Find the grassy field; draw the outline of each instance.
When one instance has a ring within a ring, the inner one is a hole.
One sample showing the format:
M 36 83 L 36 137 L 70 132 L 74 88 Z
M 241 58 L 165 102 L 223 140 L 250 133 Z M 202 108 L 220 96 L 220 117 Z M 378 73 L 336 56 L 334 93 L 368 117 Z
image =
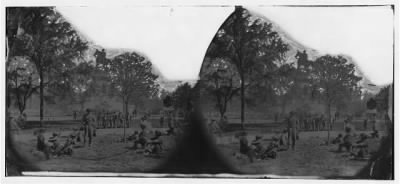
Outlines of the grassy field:
M 143 153 L 137 153 L 136 150 L 132 149 L 133 141 L 122 142 L 123 132 L 123 128 L 105 129 L 97 129 L 97 136 L 93 138 L 93 142 L 91 147 L 83 146 L 83 139 L 74 146 L 74 152 L 72 156 L 65 156 L 57 157 L 46 160 L 43 153 L 36 151 L 36 138 L 33 133 L 36 129 L 31 127 L 12 133 L 12 142 L 17 151 L 32 164 L 36 166 L 39 170 L 46 171 L 61 171 L 98 172 L 146 172 L 152 170 L 165 160 L 168 154 L 174 147 L 177 141 L 178 137 L 174 136 L 162 136 L 161 139 L 163 142 L 163 151 L 159 157 L 148 157 L 143 155 Z M 47 122 L 45 125 L 46 132 L 44 135 L 47 141 L 54 131 L 60 133 L 61 143 L 65 142 L 66 136 L 70 134 L 73 128 L 79 127 L 78 121 L 62 121 L 60 122 Z M 135 126 L 126 129 L 126 134 L 131 135 L 138 127 L 135 123 Z M 166 129 L 157 127 L 153 129 L 164 130 Z M 37 125 L 32 126 L 36 127 Z
M 169 152 L 174 149 L 178 138 L 174 136 L 162 136 L 164 147 L 164 152 L 158 157 L 145 157 L 142 153 L 138 153 L 132 149 L 133 143 L 129 141 L 125 143 L 121 141 L 123 130 L 122 128 L 109 129 L 99 129 L 91 147 L 82 147 L 81 143 L 75 145 L 73 156 L 65 156 L 53 158 L 46 160 L 43 153 L 35 151 L 36 142 L 36 138 L 33 133 L 39 126 L 38 122 L 28 122 L 25 128 L 12 134 L 12 142 L 16 149 L 23 157 L 43 171 L 64 171 L 95 172 L 145 172 L 150 171 L 165 161 Z M 337 145 L 324 146 L 320 144 L 327 140 L 327 131 L 309 132 L 300 132 L 300 139 L 295 151 L 290 150 L 286 151 L 278 152 L 278 158 L 269 160 L 261 160 L 251 163 L 246 158 L 238 159 L 232 154 L 239 151 L 238 141 L 233 135 L 239 131 L 236 124 L 231 124 L 232 129 L 214 137 L 219 149 L 226 157 L 233 167 L 244 173 L 253 174 L 270 174 L 294 176 L 352 176 L 358 172 L 362 167 L 366 166 L 367 161 L 359 161 L 350 159 L 347 153 L 336 153 Z M 250 123 L 246 125 L 249 136 L 249 142 L 253 139 L 255 135 L 261 135 L 264 139 L 263 144 L 268 144 L 275 131 L 280 130 L 285 127 L 284 123 Z M 79 127 L 79 121 L 48 121 L 44 123 L 46 130 L 45 137 L 49 138 L 53 132 L 57 132 L 61 133 L 61 137 L 66 136 L 75 128 Z M 379 139 L 371 139 L 369 142 L 369 151 L 374 152 L 379 146 Z M 135 121 L 130 128 L 125 129 L 128 136 L 138 129 L 138 121 Z M 157 119 L 151 119 L 154 129 L 166 130 L 162 126 L 161 128 Z M 340 129 L 338 125 L 332 133 L 331 131 L 331 137 L 335 136 L 339 133 L 343 133 Z M 361 122 L 356 122 L 357 128 Z M 385 130 L 382 124 L 380 130 Z M 384 135 L 384 131 L 380 131 L 381 135 Z M 367 134 L 371 131 L 363 131 Z
M 247 157 L 243 155 L 239 158 L 233 154 L 239 152 L 239 145 L 238 140 L 234 138 L 232 134 L 216 136 L 215 139 L 219 149 L 233 166 L 241 172 L 249 174 L 271 174 L 285 176 L 319 176 L 323 177 L 336 176 L 341 176 L 345 177 L 354 175 L 367 165 L 368 161 L 366 160 L 355 160 L 351 158 L 349 153 L 343 152 L 337 153 L 338 145 L 325 145 L 324 142 L 327 138 L 327 132 L 302 132 L 294 150 L 280 151 L 276 159 L 262 160 L 257 160 L 251 164 Z M 272 133 L 263 133 L 259 131 L 250 131 L 248 137 L 249 142 L 253 140 L 255 135 L 261 135 L 263 138 L 262 144 L 267 146 L 274 134 Z M 375 152 L 379 147 L 380 139 L 370 139 L 367 141 L 369 146 L 368 148 L 370 153 Z M 336 131 L 331 134 L 332 137 L 340 133 Z

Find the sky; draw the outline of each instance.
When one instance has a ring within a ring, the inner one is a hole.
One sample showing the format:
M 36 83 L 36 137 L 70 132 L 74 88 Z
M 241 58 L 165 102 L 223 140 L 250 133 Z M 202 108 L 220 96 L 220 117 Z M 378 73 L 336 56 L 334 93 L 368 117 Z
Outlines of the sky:
M 197 79 L 204 56 L 211 40 L 220 26 L 235 8 L 231 6 L 220 7 L 206 6 L 197 6 L 187 7 L 183 6 L 169 7 L 150 6 L 146 7 L 129 6 L 121 7 L 57 7 L 58 11 L 64 15 L 76 28 L 96 44 L 106 48 L 123 48 L 136 50 L 145 54 L 168 80 L 193 80 Z M 365 75 L 376 85 L 382 85 L 392 82 L 393 78 L 393 15 L 390 7 L 310 7 L 244 6 L 254 13 L 266 17 L 275 23 L 300 44 L 315 50 L 322 54 L 342 54 L 352 57 Z

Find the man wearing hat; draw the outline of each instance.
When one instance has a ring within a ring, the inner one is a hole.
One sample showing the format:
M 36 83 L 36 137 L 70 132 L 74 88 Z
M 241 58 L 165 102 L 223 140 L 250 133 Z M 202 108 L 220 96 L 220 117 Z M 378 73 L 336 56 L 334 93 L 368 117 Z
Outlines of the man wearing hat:
M 86 109 L 86 113 L 84 114 L 82 119 L 84 131 L 84 136 L 83 134 L 84 141 L 84 145 L 86 145 L 86 137 L 88 137 L 89 147 L 91 146 L 93 131 L 93 123 L 95 120 L 95 119 L 91 113 L 91 111 L 90 109 Z
M 134 141 L 133 149 L 138 149 L 139 147 L 138 148 L 139 144 L 141 148 L 145 146 L 147 143 L 148 142 L 147 137 L 146 125 L 143 121 L 146 119 L 143 117 L 142 116 L 142 121 L 140 125 L 141 130 L 138 136 L 138 139 Z
M 147 147 L 145 151 L 146 154 L 159 154 L 161 152 L 162 148 L 162 140 L 160 138 L 162 134 L 160 131 L 156 130 L 155 133 L 154 137 L 150 138 L 151 139 L 146 142 Z
M 34 132 L 34 133 L 37 137 L 37 143 L 36 147 L 38 151 L 40 151 L 44 153 L 46 157 L 46 159 L 49 159 L 50 157 L 50 148 L 48 144 L 46 144 L 44 135 L 43 135 L 45 131 L 44 129 L 40 129 Z
M 247 134 L 246 132 L 241 132 L 239 135 L 240 151 L 241 154 L 247 155 L 251 163 L 252 163 L 255 155 L 254 152 L 254 150 L 248 145 Z
M 251 144 L 252 144 L 253 149 L 255 153 L 255 155 L 258 159 L 265 151 L 264 147 L 262 145 L 262 137 L 258 135 L 256 135 L 254 140 L 253 140 Z
M 295 112 L 293 111 L 291 111 L 287 120 L 288 134 L 288 145 L 291 145 L 293 151 L 295 149 L 296 137 L 297 131 L 297 127 L 298 121 L 295 115 Z

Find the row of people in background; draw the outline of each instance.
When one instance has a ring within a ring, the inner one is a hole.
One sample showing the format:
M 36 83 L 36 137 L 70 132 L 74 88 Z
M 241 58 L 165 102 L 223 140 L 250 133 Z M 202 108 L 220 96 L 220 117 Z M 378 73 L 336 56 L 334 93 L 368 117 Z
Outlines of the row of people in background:
M 95 117 L 95 120 L 97 128 L 120 128 L 124 127 L 124 122 L 125 124 L 126 122 L 125 127 L 129 128 L 134 121 L 138 116 L 138 114 L 136 110 L 134 110 L 130 113 L 128 115 L 128 121 L 124 120 L 126 118 L 122 112 L 118 111 L 108 111 L 104 110 L 102 111 L 94 111 L 92 112 Z M 159 123 L 162 128 L 166 126 L 171 129 L 172 127 L 176 127 L 179 120 L 178 114 L 175 111 L 167 109 L 163 109 L 165 110 L 160 111 Z M 143 117 L 146 117 L 146 119 L 149 119 L 151 115 L 149 112 L 146 112 L 142 113 Z M 79 113 L 78 112 L 74 110 L 74 119 L 79 120 L 82 118 L 76 117 L 75 116 L 75 111 L 77 115 Z
M 327 117 L 326 117 L 322 114 L 315 114 L 308 113 L 304 114 L 299 114 L 297 115 L 299 123 L 299 127 L 297 127 L 301 130 L 308 131 L 317 131 L 328 130 L 328 127 L 331 131 L 332 129 L 332 125 L 336 120 L 336 116 L 333 117 L 330 124 L 327 122 L 329 122 Z
M 180 126 L 179 122 L 179 114 L 177 114 L 173 108 L 165 108 L 161 111 L 160 112 L 160 117 L 159 121 L 160 123 L 160 127 L 164 128 L 166 122 L 166 124 L 169 129 L 169 130 L 173 131 L 175 128 Z
M 121 112 L 117 112 L 105 111 L 104 110 L 100 112 L 96 112 L 96 117 L 97 127 L 100 128 L 120 128 L 125 127 L 129 128 L 131 123 L 132 123 L 136 116 L 136 112 L 135 110 L 131 113 L 128 114 L 128 121 L 126 121 L 126 119 L 125 115 Z M 125 122 L 125 126 L 124 124 Z
M 118 111 L 110 111 L 106 110 L 98 111 L 94 111 L 92 112 L 96 123 L 97 128 L 119 128 L 124 127 L 124 123 L 125 123 L 125 127 L 129 128 L 130 124 L 133 123 L 134 119 L 137 117 L 137 113 L 136 109 L 129 113 L 128 116 L 128 121 L 124 120 L 126 118 L 122 112 Z M 84 113 L 77 111 L 73 111 L 73 116 L 74 120 L 80 120 L 84 115 Z

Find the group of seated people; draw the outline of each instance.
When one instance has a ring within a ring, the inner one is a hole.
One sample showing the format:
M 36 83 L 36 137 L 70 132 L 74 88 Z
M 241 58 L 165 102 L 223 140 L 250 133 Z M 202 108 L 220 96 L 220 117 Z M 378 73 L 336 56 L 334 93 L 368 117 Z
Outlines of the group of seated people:
M 254 162 L 254 159 L 262 160 L 271 159 L 275 159 L 277 156 L 277 152 L 280 151 L 286 150 L 288 148 L 284 148 L 285 142 L 284 137 L 284 133 L 282 133 L 277 136 L 273 136 L 271 141 L 266 145 L 263 143 L 262 136 L 255 136 L 255 139 L 249 144 L 247 137 L 247 133 L 246 132 L 242 132 L 238 134 L 237 134 L 239 141 L 240 148 L 239 149 L 241 154 L 245 155 L 249 158 L 250 162 Z
M 65 139 L 64 143 L 61 143 L 61 138 L 60 134 L 56 133 L 53 133 L 51 137 L 46 141 L 44 134 L 45 133 L 45 129 L 40 129 L 34 132 L 35 136 L 36 134 L 37 140 L 36 149 L 41 152 L 45 154 L 46 159 L 50 159 L 50 156 L 56 157 L 65 155 L 69 155 L 69 156 L 73 154 L 73 147 L 71 146 L 75 145 L 75 143 L 80 141 L 79 138 L 79 133 L 78 129 L 74 129 L 72 133 Z
M 351 128 L 346 128 L 345 131 L 345 135 L 339 134 L 336 138 L 331 141 L 332 144 L 337 144 L 338 146 L 338 152 L 342 152 L 344 147 L 348 153 L 355 158 L 359 158 L 362 159 L 367 157 L 368 155 L 368 145 L 367 140 L 370 138 L 379 138 L 379 134 L 378 131 L 374 130 L 369 137 L 367 134 L 363 133 L 357 135 L 353 133 Z
M 146 117 L 142 117 L 141 120 L 140 128 L 140 132 L 136 131 L 132 135 L 128 137 L 128 140 L 133 141 L 133 149 L 137 150 L 139 149 L 143 149 L 144 151 L 144 155 L 159 155 L 163 149 L 162 144 L 162 140 L 159 138 L 163 135 L 162 134 L 159 130 L 154 131 L 153 137 L 148 138 L 153 132 L 147 128 L 149 127 L 147 126 L 148 122 L 146 122 Z

